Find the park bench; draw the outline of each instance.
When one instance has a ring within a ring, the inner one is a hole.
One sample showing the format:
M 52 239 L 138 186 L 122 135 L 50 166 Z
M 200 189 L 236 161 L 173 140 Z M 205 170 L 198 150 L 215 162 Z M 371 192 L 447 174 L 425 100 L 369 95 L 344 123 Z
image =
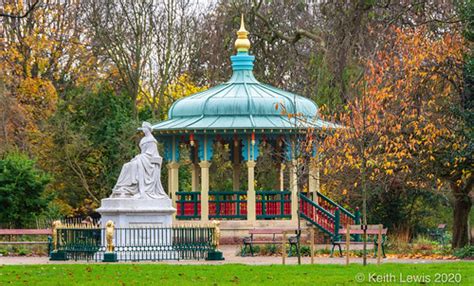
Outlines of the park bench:
M 250 236 L 248 236 L 243 238 L 243 245 L 241 255 L 245 256 L 247 252 L 247 249 L 250 250 L 251 256 L 253 256 L 254 252 L 253 246 L 256 244 L 282 244 L 283 242 L 281 239 L 277 241 L 277 235 L 283 235 L 283 233 L 288 233 L 292 232 L 297 233 L 297 230 L 291 229 L 252 229 L 248 231 Z M 289 256 L 291 256 L 293 247 L 298 251 L 297 246 L 298 239 L 298 235 L 288 237 L 288 242 L 290 246 Z M 272 240 L 263 239 L 263 235 L 267 236 L 272 234 Z M 255 238 L 255 236 L 259 236 L 259 239 Z
M 348 238 L 344 239 L 349 231 L 350 236 L 358 235 L 362 236 L 364 232 L 361 225 L 350 225 L 349 229 L 343 228 L 339 229 L 339 235 L 337 240 L 332 239 L 331 241 L 332 245 L 331 254 L 330 256 L 332 257 L 336 246 L 338 247 L 341 258 L 342 254 L 341 244 L 347 244 L 347 239 Z M 374 244 L 374 258 L 378 250 L 378 235 L 381 235 L 381 248 L 384 259 L 385 257 L 385 244 L 387 237 L 387 228 L 383 228 L 379 231 L 379 225 L 367 225 L 367 236 L 374 236 L 373 242 Z M 363 241 L 352 241 L 348 240 L 351 245 L 358 244 L 358 245 L 363 244 Z
M 10 236 L 10 238 L 14 236 L 31 235 L 48 236 L 48 237 L 52 235 L 52 230 L 50 229 L 0 229 L 0 236 Z M 0 241 L 0 245 L 4 244 L 2 245 L 9 244 L 7 245 L 18 244 L 22 245 L 31 244 L 47 244 L 51 242 L 47 241 L 11 241 L 13 240 L 7 241 L 2 241 L 4 240 Z
M 48 254 L 51 250 L 52 244 L 51 234 L 52 236 L 52 229 L 0 229 L 0 237 L 9 236 L 9 241 L 1 240 L 0 245 L 39 245 L 44 244 L 48 245 Z M 12 240 L 13 237 L 24 236 L 24 235 L 47 236 L 47 240 L 42 240 L 44 241 L 39 240 L 33 241 Z

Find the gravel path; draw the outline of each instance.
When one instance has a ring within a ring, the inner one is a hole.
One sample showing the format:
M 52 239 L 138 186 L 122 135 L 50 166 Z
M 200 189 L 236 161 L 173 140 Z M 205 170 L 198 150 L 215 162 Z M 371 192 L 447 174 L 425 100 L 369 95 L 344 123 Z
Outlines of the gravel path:
M 234 245 L 225 245 L 220 248 L 224 252 L 225 261 L 208 261 L 202 260 L 198 261 L 190 260 L 175 261 L 153 262 L 138 262 L 141 263 L 155 263 L 178 264 L 210 264 L 214 265 L 231 263 L 240 264 L 259 265 L 282 264 L 282 258 L 277 256 L 242 257 L 236 255 L 239 247 Z M 82 264 L 87 262 L 83 261 L 49 261 L 49 257 L 28 257 L 22 256 L 10 257 L 0 257 L 0 265 L 43 264 L 71 264 L 78 263 Z M 388 258 L 383 259 L 382 263 L 411 263 L 415 264 L 434 263 L 445 263 L 454 262 L 460 260 L 443 260 L 421 259 L 409 259 Z M 345 257 L 336 257 L 332 258 L 326 257 L 315 257 L 315 264 L 345 264 Z M 286 258 L 286 264 L 297 264 L 297 257 Z M 309 257 L 302 257 L 302 264 L 308 264 L 311 262 Z M 362 258 L 351 258 L 351 263 L 362 263 Z M 376 264 L 376 259 L 369 258 L 368 263 L 371 264 Z M 138 263 L 136 262 L 125 262 L 128 263 Z M 88 262 L 91 263 L 97 263 L 95 262 Z

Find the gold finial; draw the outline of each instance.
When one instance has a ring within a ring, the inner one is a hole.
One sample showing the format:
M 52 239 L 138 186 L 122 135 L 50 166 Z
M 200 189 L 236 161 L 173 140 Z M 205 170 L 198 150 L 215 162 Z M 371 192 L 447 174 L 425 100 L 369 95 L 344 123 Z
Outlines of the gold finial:
M 244 17 L 242 13 L 241 18 L 241 24 L 240 28 L 237 33 L 237 38 L 235 42 L 235 47 L 237 51 L 248 51 L 250 48 L 250 42 L 247 37 L 249 33 L 245 29 L 244 21 Z

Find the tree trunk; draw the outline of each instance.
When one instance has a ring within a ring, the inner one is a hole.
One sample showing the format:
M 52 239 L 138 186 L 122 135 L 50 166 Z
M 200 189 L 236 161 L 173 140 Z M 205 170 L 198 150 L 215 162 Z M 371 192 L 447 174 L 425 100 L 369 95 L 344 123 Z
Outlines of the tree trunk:
M 469 190 L 465 190 L 460 187 L 456 186 L 456 184 L 452 182 L 451 187 L 453 192 L 454 198 L 454 211 L 453 230 L 452 249 L 461 248 L 470 243 L 469 240 L 470 231 L 469 226 L 469 216 L 472 204 L 471 198 L 469 194 Z
M 361 176 L 362 188 L 362 192 L 363 206 L 362 210 L 363 222 L 363 265 L 366 266 L 367 264 L 367 191 L 366 176 L 367 164 L 367 160 L 364 155 L 364 151 L 361 152 L 362 156 Z M 364 146 L 362 150 L 365 150 L 365 144 L 362 145 Z

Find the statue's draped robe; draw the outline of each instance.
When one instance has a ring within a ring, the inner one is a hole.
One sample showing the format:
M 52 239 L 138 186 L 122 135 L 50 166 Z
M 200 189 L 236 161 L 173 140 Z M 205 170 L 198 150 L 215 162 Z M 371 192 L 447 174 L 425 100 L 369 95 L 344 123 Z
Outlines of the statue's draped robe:
M 129 162 L 123 165 L 120 175 L 114 188 L 112 196 L 114 197 L 129 196 L 147 198 L 159 199 L 168 197 L 164 191 L 160 180 L 161 172 L 162 157 L 160 157 L 157 147 L 157 142 L 153 135 L 149 134 L 142 138 L 139 145 L 141 150 L 141 154 L 137 155 Z

